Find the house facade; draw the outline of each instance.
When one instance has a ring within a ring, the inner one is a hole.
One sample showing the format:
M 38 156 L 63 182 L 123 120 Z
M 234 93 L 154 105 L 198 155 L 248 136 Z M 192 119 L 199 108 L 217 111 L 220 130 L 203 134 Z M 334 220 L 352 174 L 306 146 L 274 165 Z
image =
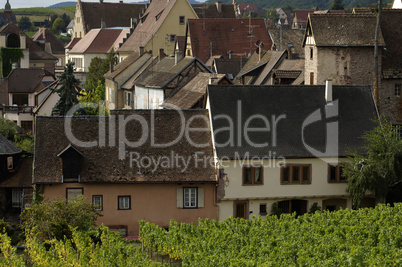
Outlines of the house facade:
M 299 215 L 308 212 L 315 203 L 323 209 L 336 210 L 343 208 L 351 208 L 351 200 L 346 191 L 346 179 L 341 176 L 343 162 L 346 158 L 348 152 L 355 149 L 363 154 L 363 141 L 360 137 L 364 132 L 373 128 L 374 124 L 371 120 L 377 113 L 370 86 L 335 86 L 328 82 L 328 86 L 228 86 L 208 85 L 207 109 L 210 113 L 215 152 L 219 163 L 220 173 L 218 192 L 219 212 L 219 219 L 224 220 L 230 216 L 248 218 L 255 216 L 265 216 L 275 212 L 290 213 L 295 212 Z M 367 196 L 363 205 L 373 205 L 375 200 Z M 325 111 L 326 115 L 323 119 L 320 114 Z M 359 110 L 358 115 L 354 110 Z
M 72 200 L 79 195 L 83 195 L 88 203 L 92 203 L 104 215 L 96 221 L 118 230 L 124 235 L 138 235 L 139 227 L 138 220 L 146 220 L 167 228 L 171 219 L 181 222 L 194 222 L 199 218 L 217 219 L 216 190 L 217 179 L 214 162 L 211 135 L 209 131 L 192 131 L 187 134 L 181 134 L 179 129 L 187 125 L 196 128 L 209 129 L 208 113 L 204 110 L 189 110 L 180 112 L 167 110 L 139 110 L 135 111 L 120 110 L 112 112 L 108 117 L 79 116 L 71 118 L 65 117 L 37 117 L 33 177 L 33 183 L 44 190 L 45 200 L 53 200 L 56 196 Z M 70 127 L 66 129 L 63 127 L 66 119 L 71 121 Z M 98 134 L 107 128 L 110 134 Z

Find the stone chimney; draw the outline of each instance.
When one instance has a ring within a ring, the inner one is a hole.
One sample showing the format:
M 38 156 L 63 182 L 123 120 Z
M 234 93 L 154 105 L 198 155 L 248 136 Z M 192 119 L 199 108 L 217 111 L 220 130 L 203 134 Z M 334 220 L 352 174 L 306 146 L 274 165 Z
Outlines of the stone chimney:
M 222 2 L 216 2 L 216 5 L 218 13 L 221 13 L 222 11 Z
M 160 48 L 159 51 L 158 59 L 159 61 L 163 59 L 165 56 L 164 49 L 162 48 Z
M 327 103 L 333 101 L 332 88 L 332 81 L 331 79 L 327 79 L 326 81 L 325 94 L 325 98 Z
M 139 47 L 140 51 L 140 55 L 141 57 L 144 53 L 144 47 L 142 46 Z
M 177 65 L 177 64 L 183 57 L 183 52 L 181 51 L 176 50 L 175 53 L 175 65 Z

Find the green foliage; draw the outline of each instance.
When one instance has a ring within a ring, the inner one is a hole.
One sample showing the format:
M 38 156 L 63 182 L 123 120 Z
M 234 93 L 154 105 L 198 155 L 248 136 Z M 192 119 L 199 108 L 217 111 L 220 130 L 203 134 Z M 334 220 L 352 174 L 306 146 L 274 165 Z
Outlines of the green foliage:
M 391 123 L 384 118 L 375 121 L 377 125 L 374 129 L 365 133 L 362 137 L 366 144 L 364 148 L 368 151 L 365 155 L 361 155 L 356 152 L 351 153 L 344 165 L 342 175 L 348 179 L 347 191 L 352 197 L 354 207 L 359 207 L 364 196 L 367 191 L 375 193 L 377 203 L 384 202 L 391 188 L 401 184 L 402 180 L 402 141 L 398 133 Z
M 97 57 L 93 58 L 90 64 L 86 78 L 85 89 L 88 93 L 94 90 L 98 87 L 99 83 L 103 85 L 105 85 L 105 81 L 104 74 L 106 74 L 110 69 L 110 65 L 112 61 L 114 65 L 117 64 L 117 58 L 115 53 L 113 49 L 108 53 L 108 54 L 106 59 L 102 60 L 101 58 Z
M 73 73 L 74 71 L 74 63 L 69 61 L 64 68 L 64 72 L 59 76 L 61 86 L 57 89 L 58 88 L 51 88 L 52 91 L 57 93 L 61 97 L 52 109 L 52 114 L 57 111 L 60 115 L 65 116 L 68 112 L 74 105 L 78 104 L 78 96 L 80 95 L 77 91 L 75 86 L 81 82 L 77 79 L 76 79 Z
M 266 18 L 271 20 L 275 22 L 276 23 L 277 23 L 279 18 L 279 14 L 276 12 L 276 8 L 272 7 L 268 9 L 267 9 L 265 13 L 265 16 Z
M 56 18 L 52 25 L 52 31 L 56 33 L 64 32 L 66 27 L 64 20 L 62 18 L 58 17 L 59 18 Z
M 394 208 L 380 204 L 374 209 L 366 209 L 354 210 L 348 209 L 332 212 L 326 211 L 300 216 L 285 214 L 279 218 L 275 216 L 269 216 L 265 219 L 255 218 L 251 220 L 237 219 L 230 218 L 224 221 L 207 220 L 199 220 L 196 225 L 171 221 L 169 231 L 145 221 L 140 221 L 140 237 L 145 247 L 151 248 L 162 254 L 168 254 L 173 258 L 183 259 L 183 266 L 397 266 L 401 265 L 402 253 L 402 203 L 397 203 Z
M 334 0 L 329 9 L 332 10 L 344 10 L 344 6 L 342 2 L 342 0 Z
M 32 23 L 29 18 L 30 17 L 25 16 L 21 17 L 21 18 L 18 23 L 18 28 L 22 31 L 27 31 L 32 27 Z
M 14 141 L 15 145 L 24 151 L 25 151 L 29 153 L 33 153 L 34 151 L 34 135 L 30 134 L 16 134 L 14 137 Z
M 16 128 L 17 126 L 13 121 L 5 119 L 1 117 L 0 118 L 0 134 L 7 138 L 9 141 L 14 142 L 14 137 L 17 132 Z
M 309 212 L 311 214 L 317 212 L 315 211 L 320 211 L 322 210 L 320 205 L 319 207 L 317 202 L 316 202 L 310 207 Z
M 281 7 L 284 11 L 288 10 L 289 11 L 293 14 L 294 10 L 294 8 L 288 4 L 286 5 L 285 5 Z
M 279 204 L 280 203 L 276 202 L 272 204 L 271 209 L 270 215 L 274 215 L 278 217 L 283 213 L 282 209 L 279 206 Z
M 24 256 L 17 253 L 17 248 L 13 247 L 11 244 L 11 239 L 8 235 L 3 233 L 4 234 L 0 234 L 0 250 L 2 254 L 0 257 L 0 266 L 10 266 L 15 267 L 26 266 L 25 263 Z
M 85 114 L 90 115 L 106 115 L 108 114 L 105 101 L 104 102 L 105 96 L 105 85 L 98 81 L 98 85 L 95 89 L 88 92 L 83 92 L 81 97 L 80 95 L 79 100 L 79 102 L 84 105 Z
M 37 235 L 40 240 L 50 240 L 55 239 L 60 240 L 72 238 L 72 228 L 75 228 L 79 231 L 86 231 L 94 229 L 96 220 L 101 214 L 99 211 L 95 210 L 93 206 L 86 202 L 84 198 L 81 196 L 71 201 L 66 201 L 65 199 L 59 198 L 51 202 L 45 201 L 35 203 L 24 210 L 22 214 L 23 222 L 23 228 L 26 233 L 30 232 L 31 233 Z
M 11 48 L 1 47 L 0 50 L 0 60 L 2 63 L 0 66 L 0 76 L 3 77 L 7 77 L 11 71 L 12 69 L 12 64 L 13 62 L 17 62 L 22 58 L 24 57 L 22 49 L 16 48 Z

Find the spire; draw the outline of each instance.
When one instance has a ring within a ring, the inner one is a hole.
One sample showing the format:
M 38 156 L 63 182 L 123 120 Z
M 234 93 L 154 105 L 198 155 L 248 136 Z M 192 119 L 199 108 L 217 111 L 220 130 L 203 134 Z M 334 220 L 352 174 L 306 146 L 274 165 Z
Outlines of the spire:
M 11 22 L 10 21 L 10 16 L 12 12 L 11 7 L 10 3 L 9 5 L 9 0 L 7 0 L 7 4 L 6 2 L 4 12 L 6 14 L 7 18 L 6 24 L 7 23 Z

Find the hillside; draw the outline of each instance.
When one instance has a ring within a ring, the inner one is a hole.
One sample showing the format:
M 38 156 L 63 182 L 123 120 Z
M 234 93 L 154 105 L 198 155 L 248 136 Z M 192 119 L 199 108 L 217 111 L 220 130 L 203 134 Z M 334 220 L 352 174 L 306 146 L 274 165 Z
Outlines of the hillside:
M 236 2 L 239 4 L 253 4 L 257 5 L 261 9 L 273 7 L 281 7 L 289 5 L 294 8 L 301 9 L 311 9 L 317 7 L 320 9 L 328 9 L 331 4 L 332 4 L 333 0 L 273 0 L 269 1 L 263 0 L 237 0 Z M 345 5 L 345 8 L 362 7 L 377 3 L 377 0 L 343 0 L 343 4 Z M 234 1 L 230 0 L 221 0 L 223 4 L 230 4 Z M 383 0 L 383 4 L 392 3 L 392 0 Z M 212 4 L 216 2 L 216 0 L 208 0 L 207 3 Z

